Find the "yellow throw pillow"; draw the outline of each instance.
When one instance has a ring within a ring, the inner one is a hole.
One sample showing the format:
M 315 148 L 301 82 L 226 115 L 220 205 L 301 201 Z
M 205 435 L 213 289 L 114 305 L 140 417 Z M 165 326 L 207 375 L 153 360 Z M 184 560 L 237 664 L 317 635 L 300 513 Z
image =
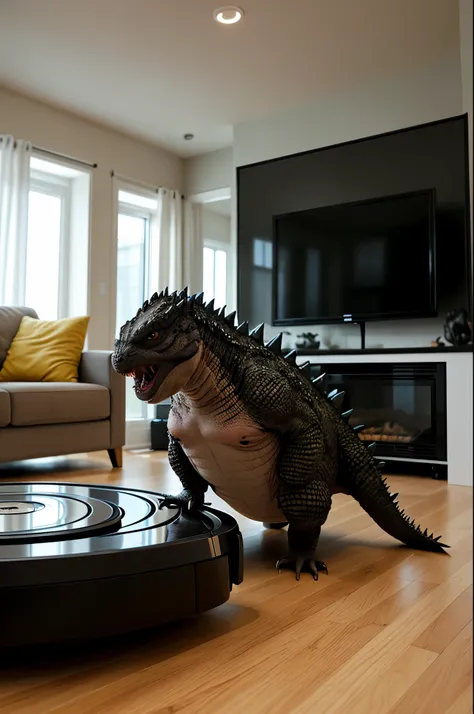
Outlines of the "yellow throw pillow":
M 0 374 L 0 381 L 55 382 L 78 382 L 78 368 L 84 346 L 89 320 L 89 316 L 67 318 L 54 321 L 42 321 L 28 316 L 24 316 L 9 349 Z

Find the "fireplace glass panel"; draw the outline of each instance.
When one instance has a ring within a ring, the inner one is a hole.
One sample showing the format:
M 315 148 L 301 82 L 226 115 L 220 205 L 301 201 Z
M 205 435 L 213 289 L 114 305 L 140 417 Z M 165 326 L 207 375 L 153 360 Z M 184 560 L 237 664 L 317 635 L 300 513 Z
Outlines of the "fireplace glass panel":
M 317 376 L 324 371 L 327 375 L 328 392 L 334 389 L 345 392 L 343 411 L 354 410 L 348 421 L 352 426 L 364 426 L 357 431 L 362 440 L 376 443 L 376 455 L 435 460 L 446 460 L 446 420 L 445 365 L 436 363 L 389 364 L 338 364 L 312 365 L 313 376 Z

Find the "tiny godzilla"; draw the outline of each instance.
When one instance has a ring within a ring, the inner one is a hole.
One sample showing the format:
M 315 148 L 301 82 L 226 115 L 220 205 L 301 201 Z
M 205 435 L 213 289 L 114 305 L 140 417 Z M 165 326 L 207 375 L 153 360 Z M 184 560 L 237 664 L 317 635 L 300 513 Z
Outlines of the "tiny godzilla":
M 327 571 L 325 564 L 315 558 L 321 528 L 330 512 L 332 495 L 339 492 L 351 495 L 383 530 L 409 547 L 442 553 L 447 546 L 415 524 L 398 506 L 396 493 L 391 495 L 381 474 L 381 464 L 372 457 L 375 444 L 366 447 L 348 423 L 350 412 L 339 414 L 344 392 L 325 394 L 323 377 L 310 381 L 307 365 L 297 366 L 294 351 L 284 357 L 281 353 L 281 335 L 263 345 L 263 324 L 249 334 L 247 322 L 234 328 L 235 313 L 225 316 L 225 310 L 214 310 L 214 301 L 204 305 L 202 293 L 188 297 L 187 290 L 169 295 L 166 289 L 144 303 L 135 316 L 121 328 L 112 359 L 114 369 L 120 374 L 134 376 L 136 396 L 141 400 L 155 404 L 171 397 L 172 403 L 168 423 L 170 465 L 181 481 L 183 490 L 178 496 L 166 496 L 164 504 L 188 505 L 190 509 L 202 506 L 208 485 L 234 509 L 249 518 L 277 528 L 288 524 L 288 554 L 277 562 L 277 567 L 288 566 L 295 569 L 297 580 L 305 569 L 317 580 L 319 571 Z

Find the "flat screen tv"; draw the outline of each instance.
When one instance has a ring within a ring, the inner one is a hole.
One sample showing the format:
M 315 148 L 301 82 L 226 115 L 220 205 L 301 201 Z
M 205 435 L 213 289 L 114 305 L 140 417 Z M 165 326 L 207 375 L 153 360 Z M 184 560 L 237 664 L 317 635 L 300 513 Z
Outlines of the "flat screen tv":
M 276 325 L 333 323 L 426 317 L 436 316 L 435 244 L 435 191 L 431 189 L 350 203 L 328 206 L 274 217 L 273 321 Z

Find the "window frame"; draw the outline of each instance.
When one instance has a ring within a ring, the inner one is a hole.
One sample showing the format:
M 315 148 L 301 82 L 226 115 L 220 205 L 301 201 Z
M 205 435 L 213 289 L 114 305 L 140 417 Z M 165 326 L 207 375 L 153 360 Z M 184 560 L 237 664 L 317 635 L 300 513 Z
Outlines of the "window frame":
M 151 227 L 153 214 L 145 209 L 125 202 L 119 201 L 117 215 L 117 258 L 119 249 L 118 238 L 118 224 L 120 215 L 124 215 L 140 219 L 146 221 L 146 228 L 144 242 L 143 262 L 142 267 L 143 291 L 142 302 L 145 300 L 149 290 L 150 279 L 148 267 L 149 266 L 151 247 Z M 121 326 L 117 324 L 117 315 L 115 315 L 115 329 L 116 335 Z
M 58 275 L 57 320 L 67 317 L 69 313 L 69 303 L 67 285 L 67 279 L 69 275 L 71 242 L 70 237 L 72 194 L 72 181 L 68 178 L 30 168 L 29 193 L 33 192 L 58 198 L 61 200 Z M 26 295 L 26 271 L 25 273 L 25 297 Z
M 216 305 L 216 307 L 224 307 L 229 301 L 229 289 L 231 277 L 231 267 L 230 263 L 231 251 L 232 246 L 226 242 L 203 238 L 203 255 L 205 247 L 211 249 L 214 251 L 223 251 L 226 255 L 226 275 L 225 298 L 225 305 Z
M 149 293 L 150 277 L 150 272 L 149 268 L 150 264 L 153 211 L 119 199 L 119 191 L 117 191 L 116 245 L 117 257 L 116 282 L 116 296 L 118 287 L 117 281 L 118 271 L 118 263 L 119 245 L 118 228 L 120 215 L 128 216 L 140 219 L 146 221 L 145 226 L 144 248 L 142 266 L 143 293 L 142 298 L 142 302 L 146 299 L 146 295 Z M 153 406 L 147 404 L 143 402 L 141 405 L 141 416 L 137 417 L 131 417 L 126 414 L 126 424 L 132 428 L 139 428 L 141 423 L 148 423 L 153 417 Z M 149 194 L 144 194 L 129 187 L 127 190 L 128 193 L 149 198 Z M 117 324 L 117 309 L 115 312 L 115 337 L 121 326 Z M 127 436 L 127 441 L 131 440 Z

